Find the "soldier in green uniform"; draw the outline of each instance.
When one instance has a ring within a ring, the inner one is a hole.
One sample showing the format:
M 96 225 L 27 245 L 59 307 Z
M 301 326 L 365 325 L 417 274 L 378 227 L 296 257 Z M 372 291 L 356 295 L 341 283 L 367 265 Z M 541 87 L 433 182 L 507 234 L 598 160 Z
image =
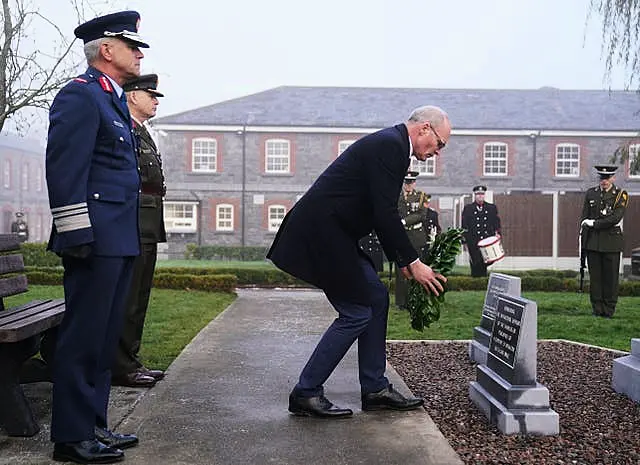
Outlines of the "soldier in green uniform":
M 149 369 L 143 365 L 138 356 L 154 273 L 157 255 L 157 242 L 167 242 L 163 216 L 163 198 L 166 190 L 160 155 L 154 141 L 143 123 L 155 115 L 158 103 L 158 98 L 164 95 L 157 91 L 158 77 L 154 74 L 140 76 L 125 83 L 123 87 L 127 95 L 127 101 L 133 122 L 133 128 L 137 144 L 138 165 L 140 176 L 139 215 L 139 227 L 141 254 L 135 259 L 132 282 L 127 301 L 126 313 L 116 355 L 112 369 L 112 384 L 137 387 L 150 387 L 165 375 L 163 371 Z
M 425 248 L 427 243 L 423 221 L 426 209 L 425 205 L 426 194 L 415 189 L 416 180 L 419 173 L 416 171 L 408 171 L 404 179 L 403 189 L 398 200 L 398 210 L 401 218 L 406 230 L 411 243 L 421 259 L 424 259 Z M 396 267 L 396 278 L 395 293 L 396 305 L 401 308 L 406 308 L 408 295 L 408 281 Z
M 616 166 L 610 166 L 600 165 L 595 167 L 600 179 L 599 185 L 588 190 L 586 194 L 581 217 L 581 247 L 586 253 L 590 284 L 590 298 L 592 306 L 593 315 L 610 318 L 614 314 L 618 296 L 618 291 L 620 256 L 624 246 L 624 241 L 621 224 L 629 199 L 627 192 L 614 185 Z

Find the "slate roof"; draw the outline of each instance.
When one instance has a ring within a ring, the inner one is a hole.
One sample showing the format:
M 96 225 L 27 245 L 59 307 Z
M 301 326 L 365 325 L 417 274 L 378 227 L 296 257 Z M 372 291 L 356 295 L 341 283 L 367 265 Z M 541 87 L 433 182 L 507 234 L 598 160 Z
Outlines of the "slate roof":
M 629 91 L 584 90 L 562 90 L 547 87 L 533 90 L 380 88 L 338 87 L 301 87 L 283 86 L 239 98 L 156 119 L 153 125 L 172 124 L 199 125 L 241 125 L 245 123 L 256 126 L 345 127 L 381 128 L 403 121 L 414 108 L 426 104 L 438 105 L 450 114 L 455 129 L 509 129 L 634 131 L 640 128 L 640 94 Z

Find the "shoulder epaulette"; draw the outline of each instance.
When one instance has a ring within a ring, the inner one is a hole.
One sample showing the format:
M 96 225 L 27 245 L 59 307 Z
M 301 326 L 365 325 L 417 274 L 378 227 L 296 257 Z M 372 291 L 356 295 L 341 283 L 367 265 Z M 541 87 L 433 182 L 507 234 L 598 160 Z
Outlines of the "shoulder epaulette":
M 85 79 L 81 77 L 76 77 L 76 78 L 72 80 L 75 82 L 87 83 L 88 81 Z

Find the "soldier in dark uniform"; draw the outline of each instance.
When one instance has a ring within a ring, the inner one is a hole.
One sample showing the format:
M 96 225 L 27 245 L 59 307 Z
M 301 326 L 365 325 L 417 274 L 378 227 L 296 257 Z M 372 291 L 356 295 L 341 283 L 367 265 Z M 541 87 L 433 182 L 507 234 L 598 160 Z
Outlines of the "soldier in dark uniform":
M 62 257 L 66 310 L 59 328 L 53 363 L 53 384 L 51 438 L 54 444 L 53 460 L 81 463 L 112 463 L 124 459 L 122 449 L 138 444 L 137 436 L 111 432 L 107 425 L 107 410 L 111 381 L 110 369 L 120 333 L 135 257 L 140 253 L 138 229 L 138 199 L 140 183 L 135 150 L 136 143 L 122 85 L 140 73 L 141 47 L 148 47 L 137 33 L 140 15 L 134 11 L 125 11 L 96 18 L 77 27 L 74 32 L 84 43 L 84 50 L 89 66 L 86 72 L 64 86 L 52 102 L 46 154 L 46 176 L 53 223 L 48 248 Z
M 376 235 L 374 231 L 372 231 L 366 236 L 360 239 L 359 242 L 360 247 L 363 251 L 372 261 L 374 265 L 375 270 L 379 272 L 383 271 L 383 253 L 382 248 Z
M 415 189 L 416 180 L 419 173 L 416 171 L 408 171 L 404 179 L 403 189 L 398 200 L 398 211 L 410 241 L 420 258 L 424 260 L 425 248 L 427 242 L 423 227 L 423 220 L 426 209 L 424 205 L 426 197 L 426 194 Z M 404 309 L 407 305 L 409 283 L 400 270 L 396 267 L 395 301 L 397 306 Z
M 15 213 L 16 219 L 11 225 L 11 233 L 17 234 L 20 242 L 25 242 L 28 240 L 29 234 L 27 222 L 24 219 L 24 214 L 21 210 Z
M 473 188 L 474 198 L 474 202 L 466 205 L 463 210 L 462 215 L 462 226 L 466 231 L 464 235 L 464 239 L 469 253 L 471 273 L 471 277 L 480 277 L 487 276 L 487 266 L 482 257 L 480 250 L 477 245 L 480 240 L 491 236 L 500 235 L 500 230 L 501 226 L 497 206 L 484 200 L 487 187 L 483 185 L 478 185 Z
M 153 279 L 157 255 L 157 242 L 167 242 L 163 216 L 163 197 L 166 191 L 161 158 L 155 143 L 144 124 L 148 120 L 156 115 L 158 99 L 164 95 L 157 91 L 158 78 L 155 73 L 138 77 L 126 82 L 123 87 L 127 95 L 128 105 L 133 122 L 134 133 L 137 143 L 141 188 L 139 199 L 139 223 L 141 254 L 135 258 L 133 276 L 126 307 L 124 323 L 112 369 L 112 384 L 136 387 L 151 387 L 164 376 L 164 372 L 160 370 L 147 369 L 138 357 Z
M 433 209 L 429 206 L 431 198 L 431 194 L 427 194 L 425 197 L 424 207 L 423 230 L 425 234 L 426 242 L 424 249 L 424 256 L 425 260 L 428 255 L 429 248 L 435 239 L 436 235 L 441 233 L 441 227 L 439 223 L 439 217 L 438 212 Z
M 589 273 L 590 291 L 590 297 L 593 315 L 610 318 L 614 314 L 618 296 L 620 256 L 624 246 L 624 241 L 622 229 L 620 225 L 627 207 L 629 199 L 627 192 L 614 185 L 616 166 L 594 166 L 600 178 L 599 186 L 590 188 L 586 193 L 581 218 L 581 246 L 587 253 L 587 261 Z

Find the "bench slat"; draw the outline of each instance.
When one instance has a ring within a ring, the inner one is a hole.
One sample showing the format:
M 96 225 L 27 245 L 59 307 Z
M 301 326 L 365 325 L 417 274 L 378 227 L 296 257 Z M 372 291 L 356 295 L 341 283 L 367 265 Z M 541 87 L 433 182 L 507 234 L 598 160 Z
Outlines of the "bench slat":
M 62 321 L 65 309 L 64 300 L 59 299 L 43 304 L 41 312 L 32 312 L 30 316 L 6 324 L 2 323 L 0 327 L 0 343 L 11 342 L 15 342 L 40 333 L 57 325 Z M 39 307 L 33 307 L 35 310 Z
M 0 279 L 0 298 L 2 298 L 22 293 L 27 291 L 27 279 L 25 275 L 19 275 Z
M 7 324 L 11 324 L 22 319 L 41 312 L 53 306 L 57 306 L 60 299 L 52 300 L 54 299 L 49 299 L 45 300 L 36 300 L 0 313 L 0 328 L 4 327 Z
M 0 255 L 0 275 L 3 274 L 20 272 L 24 271 L 24 265 L 23 258 L 21 254 L 13 254 L 9 255 Z
M 19 238 L 17 234 L 0 234 L 0 252 L 19 250 L 20 244 Z

